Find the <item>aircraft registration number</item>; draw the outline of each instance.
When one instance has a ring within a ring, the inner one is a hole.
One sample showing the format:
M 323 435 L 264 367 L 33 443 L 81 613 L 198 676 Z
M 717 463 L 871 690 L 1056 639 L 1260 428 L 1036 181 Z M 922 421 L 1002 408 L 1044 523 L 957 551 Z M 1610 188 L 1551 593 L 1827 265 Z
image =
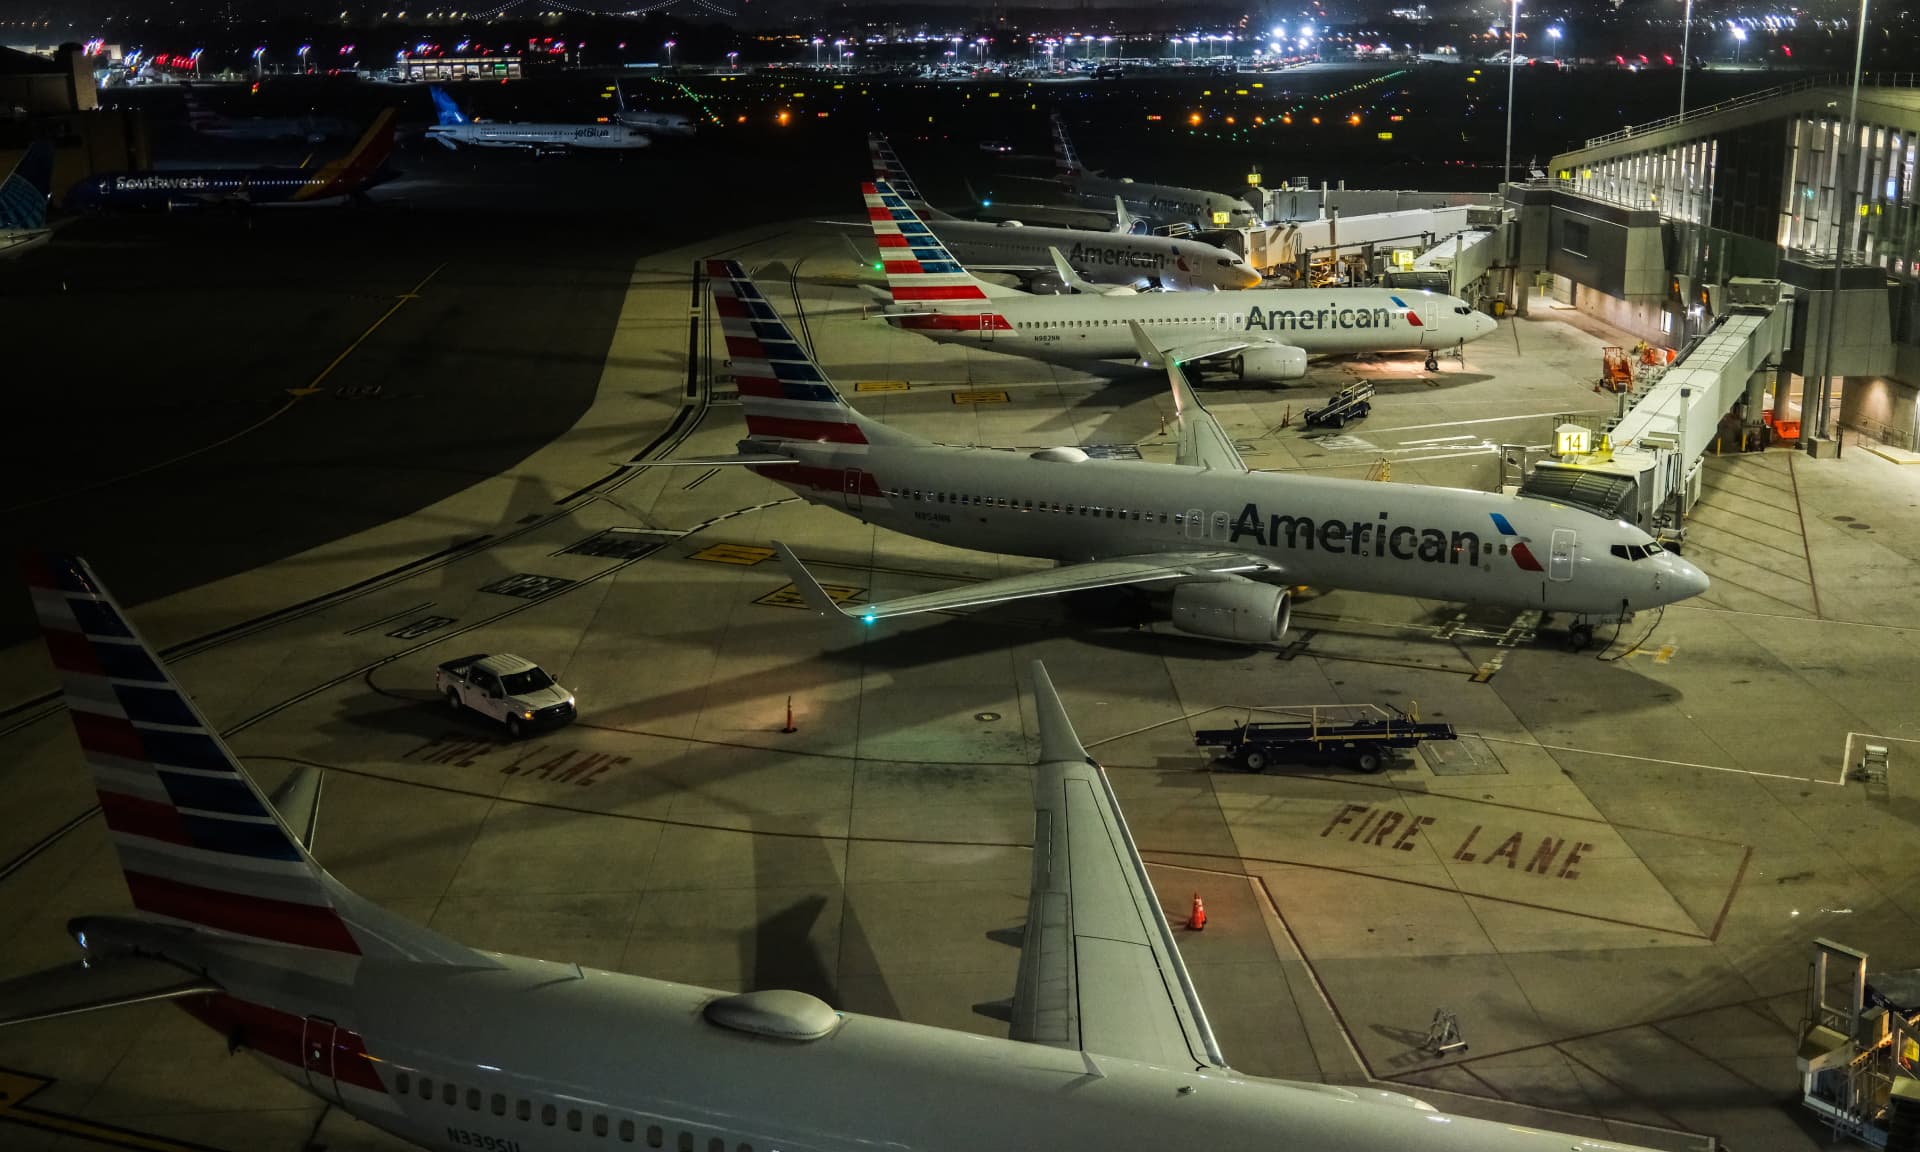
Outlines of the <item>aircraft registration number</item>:
M 457 1146 L 481 1149 L 485 1152 L 520 1152 L 520 1146 L 517 1141 L 448 1126 L 446 1131 L 449 1142 Z

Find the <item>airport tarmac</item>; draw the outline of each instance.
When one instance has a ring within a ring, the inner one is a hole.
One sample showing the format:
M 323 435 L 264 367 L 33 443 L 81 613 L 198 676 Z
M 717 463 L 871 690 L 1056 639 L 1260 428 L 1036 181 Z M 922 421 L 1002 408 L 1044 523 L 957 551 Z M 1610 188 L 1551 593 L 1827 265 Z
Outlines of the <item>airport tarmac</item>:
M 572 427 L 524 459 L 409 516 L 135 608 L 134 617 L 266 786 L 298 762 L 329 768 L 316 855 L 349 887 L 470 944 L 720 988 L 800 987 L 845 1008 L 987 1033 L 1004 1031 L 991 1006 L 1012 996 L 1018 951 L 995 939 L 1024 922 L 1035 736 L 1023 669 L 1043 657 L 1083 739 L 1106 766 L 1171 920 L 1201 895 L 1211 919 L 1180 944 L 1227 1058 L 1247 1074 L 1395 1086 L 1453 1110 L 1669 1148 L 1814 1149 L 1825 1135 L 1791 1103 L 1808 942 L 1823 935 L 1871 952 L 1877 969 L 1920 964 L 1920 873 L 1902 847 L 1915 810 L 1901 783 L 1919 744 L 1904 683 L 1917 643 L 1899 602 L 1915 582 L 1920 472 L 1855 449 L 1818 463 L 1782 451 L 1712 459 L 1687 554 L 1715 579 L 1709 595 L 1624 626 L 1603 650 L 1572 654 L 1536 618 L 1340 591 L 1302 597 L 1285 643 L 1259 651 L 1191 638 L 1100 604 L 1031 603 L 858 627 L 805 612 L 768 547 L 781 538 L 851 599 L 895 595 L 1028 566 L 881 533 L 739 470 L 631 468 L 616 462 L 729 451 L 742 430 L 713 341 L 689 342 L 691 259 L 723 251 L 745 261 L 855 405 L 921 435 L 1016 448 L 1072 443 L 1167 459 L 1169 401 L 1158 375 L 1117 365 L 1108 378 L 891 331 L 865 316 L 864 267 L 836 232 L 792 223 L 644 258 L 633 271 L 590 406 Z M 1429 375 L 1415 358 L 1319 365 L 1300 387 L 1202 392 L 1255 466 L 1487 488 L 1499 482 L 1501 445 L 1544 444 L 1555 414 L 1598 410 L 1599 340 L 1542 303 Z M 228 1149 L 389 1148 L 395 1143 L 274 1077 L 179 1012 L 157 1006 L 0 1031 L 0 1144 L 29 1151 L 97 1142 Z M 70 959 L 65 919 L 128 903 L 43 654 L 19 644 L 0 660 L 0 768 L 14 817 L 0 827 L 0 975 Z M 1413 703 L 1463 734 L 1381 772 L 1214 772 L 1190 735 L 1270 706 Z M 579 723 L 514 744 L 434 698 L 433 665 L 475 651 L 513 651 L 541 662 L 580 697 Z M 1336 434 L 1303 431 L 1298 413 L 1359 375 L 1379 386 L 1373 416 Z M 1894 747 L 1889 786 L 1848 783 L 1847 766 L 1868 736 Z M 1420 1048 L 1436 1009 L 1454 1011 L 1470 1048 L 1440 1060 Z

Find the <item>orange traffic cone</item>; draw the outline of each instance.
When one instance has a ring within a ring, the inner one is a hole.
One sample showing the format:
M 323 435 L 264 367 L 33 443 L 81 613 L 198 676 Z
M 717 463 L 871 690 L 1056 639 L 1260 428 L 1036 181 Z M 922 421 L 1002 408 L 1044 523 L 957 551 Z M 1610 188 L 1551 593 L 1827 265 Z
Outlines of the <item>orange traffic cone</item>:
M 1196 931 L 1203 930 L 1206 924 L 1207 917 L 1200 894 L 1196 893 L 1193 897 L 1191 913 L 1186 923 L 1186 929 Z

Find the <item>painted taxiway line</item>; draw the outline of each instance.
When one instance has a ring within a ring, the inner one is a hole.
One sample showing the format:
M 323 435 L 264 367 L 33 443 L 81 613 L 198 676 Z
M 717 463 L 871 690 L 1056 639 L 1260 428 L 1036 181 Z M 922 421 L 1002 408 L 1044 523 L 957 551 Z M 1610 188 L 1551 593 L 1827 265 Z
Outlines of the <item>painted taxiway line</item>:
M 1845 782 L 1812 777 L 1805 777 L 1696 762 L 1674 760 L 1586 748 L 1548 744 L 1537 741 L 1477 734 L 1484 740 L 1552 751 L 1627 760 L 1652 764 L 1700 769 L 1765 778 L 1836 785 Z

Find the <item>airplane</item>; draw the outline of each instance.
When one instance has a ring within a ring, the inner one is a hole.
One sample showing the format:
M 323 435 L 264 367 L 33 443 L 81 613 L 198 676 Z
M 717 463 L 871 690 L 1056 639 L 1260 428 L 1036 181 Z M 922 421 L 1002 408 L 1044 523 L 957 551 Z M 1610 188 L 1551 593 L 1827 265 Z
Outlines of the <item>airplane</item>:
M 51 187 L 53 164 L 53 148 L 45 141 L 37 141 L 30 145 L 6 180 L 0 183 L 0 258 L 15 256 L 47 240 L 52 235 L 48 224 L 48 203 Z
M 615 122 L 641 131 L 653 136 L 692 137 L 696 134 L 696 126 L 687 116 L 680 114 L 627 109 L 622 87 L 616 79 L 613 86 L 618 109 L 614 117 Z
M 1132 218 L 1115 198 L 1119 212 L 1114 232 L 1103 233 L 1067 228 L 1026 226 L 1012 220 L 995 223 L 962 220 L 940 212 L 928 226 L 964 266 L 976 272 L 1009 272 L 1027 279 L 1057 273 L 1048 251 L 1057 249 L 1085 280 L 1101 286 L 1083 290 L 1101 293 L 1116 287 L 1131 291 L 1151 286 L 1178 291 L 1254 288 L 1263 280 L 1244 258 L 1226 249 L 1191 239 L 1131 234 Z M 918 209 L 924 202 L 885 137 L 870 135 L 869 144 L 878 180 L 885 181 Z M 904 185 L 890 180 L 894 176 L 905 178 Z
M 383 109 L 347 154 L 316 169 L 290 167 L 175 169 L 104 174 L 81 181 L 67 192 L 63 205 L 70 210 L 96 212 L 119 209 L 181 209 L 232 206 L 333 206 L 363 196 L 367 189 L 389 177 L 385 167 L 394 147 L 394 109 Z
M 1056 179 L 1086 201 L 1101 200 L 1120 195 L 1134 214 L 1162 224 L 1184 223 L 1199 228 L 1248 226 L 1257 220 L 1253 207 L 1244 199 L 1210 191 L 1107 177 L 1084 168 L 1071 142 L 1062 116 L 1057 110 L 1050 115 L 1056 159 Z
M 1292 587 L 1308 585 L 1572 615 L 1568 638 L 1575 649 L 1591 644 L 1594 624 L 1704 593 L 1708 577 L 1633 525 L 1544 500 L 1450 488 L 1252 471 L 1194 394 L 1176 361 L 1165 361 L 1181 435 L 1175 464 L 1098 459 L 1073 446 L 1053 447 L 1029 454 L 928 443 L 864 416 L 848 405 L 737 263 L 712 259 L 705 264 L 747 424 L 736 454 L 667 463 L 743 465 L 815 503 L 912 537 L 972 550 L 1055 560 L 1060 566 L 847 609 L 835 604 L 783 543 L 774 545 L 798 592 L 817 611 L 861 622 L 1109 587 L 1141 585 L 1172 589 L 1172 625 L 1188 634 L 1249 643 L 1278 642 L 1288 629 Z M 1146 330 L 1131 322 L 1133 337 L 1148 345 Z
M 622 124 L 597 123 L 583 124 L 500 122 L 470 119 L 443 88 L 435 84 L 430 90 L 438 110 L 439 122 L 426 128 L 426 137 L 451 150 L 467 147 L 511 148 L 528 150 L 536 156 L 573 150 L 631 150 L 649 147 L 652 139 L 635 128 Z
M 939 1152 L 1041 1147 L 1069 1152 L 1144 1152 L 1175 1147 L 1350 1152 L 1395 1148 L 1435 1152 L 1633 1152 L 1627 1146 L 1452 1115 L 1397 1091 L 1248 1077 L 1227 1066 L 1105 773 L 1081 743 L 1042 665 L 1030 666 L 1041 754 L 1034 785 L 1035 841 L 1028 916 L 1007 1039 L 839 1011 L 813 995 L 785 989 L 732 993 L 470 948 L 372 904 L 331 877 L 312 855 L 322 776 L 304 765 L 270 796 L 259 788 L 87 565 L 75 556 L 42 556 L 28 561 L 30 591 L 133 903 L 132 913 L 80 915 L 67 923 L 83 959 L 0 983 L 0 1022 L 17 1023 L 168 999 L 285 1079 L 349 1114 L 422 1148 L 535 1152 L 628 1146 L 691 1152 L 850 1152 L 878 1148 Z
M 1428 371 L 1438 371 L 1438 353 L 1494 332 L 1497 323 L 1456 297 L 1429 292 L 1368 288 L 1326 289 L 1254 289 L 1228 294 L 1154 293 L 1116 298 L 1110 295 L 1032 296 L 973 277 L 889 184 L 862 185 L 892 301 L 883 315 L 890 324 L 941 341 L 975 344 L 1018 355 L 1067 362 L 1136 358 L 1140 351 L 1126 325 L 1135 320 L 1153 335 L 1157 348 L 1143 359 L 1152 367 L 1165 360 L 1227 369 L 1246 382 L 1285 382 L 1306 374 L 1308 356 L 1423 349 Z
M 309 114 L 293 117 L 233 117 L 220 114 L 205 106 L 194 87 L 188 85 L 184 93 L 190 126 L 196 133 L 220 139 L 266 142 L 286 140 L 296 140 L 312 143 L 350 136 L 355 129 L 347 119 Z

